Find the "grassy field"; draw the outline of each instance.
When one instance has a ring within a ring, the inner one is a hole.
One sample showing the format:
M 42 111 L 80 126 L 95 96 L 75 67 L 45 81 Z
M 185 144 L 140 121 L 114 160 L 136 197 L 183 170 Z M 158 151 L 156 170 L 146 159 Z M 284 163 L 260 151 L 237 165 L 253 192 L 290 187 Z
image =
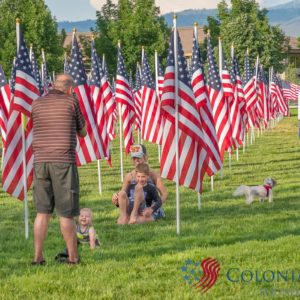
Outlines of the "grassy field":
M 80 248 L 81 264 L 73 267 L 60 265 L 54 261 L 54 257 L 64 246 L 56 217 L 52 218 L 45 247 L 45 258 L 48 264 L 43 267 L 30 267 L 33 250 L 32 225 L 35 215 L 31 194 L 29 198 L 30 224 L 30 236 L 28 241 L 24 239 L 23 204 L 0 191 L 0 276 L 1 280 L 0 299 L 201 299 L 300 299 L 300 235 L 300 145 L 298 137 L 298 122 L 295 116 L 283 120 L 272 130 L 265 131 L 262 136 L 257 137 L 253 145 L 247 146 L 245 154 L 240 151 L 238 163 L 233 155 L 231 172 L 226 159 L 223 179 L 218 175 L 215 179 L 215 192 L 210 192 L 210 178 L 205 178 L 201 211 L 197 207 L 197 193 L 185 188 L 180 188 L 181 205 L 181 236 L 176 235 L 176 221 L 175 188 L 172 182 L 166 182 L 170 197 L 165 205 L 166 218 L 158 222 L 144 225 L 118 226 L 115 223 L 118 211 L 111 205 L 111 194 L 121 186 L 118 164 L 118 143 L 114 144 L 114 168 L 110 169 L 102 162 L 103 188 L 103 195 L 99 196 L 98 192 L 96 164 L 91 164 L 80 169 L 81 186 L 81 206 L 91 208 L 94 212 L 94 225 L 102 243 L 102 248 L 92 252 L 87 248 Z M 214 257 L 219 261 L 221 269 L 217 283 L 203 295 L 183 278 L 199 268 L 187 263 L 201 261 L 208 257 Z M 244 199 L 231 197 L 233 190 L 240 184 L 258 185 L 268 176 L 276 178 L 278 183 L 274 190 L 274 203 L 254 203 L 250 206 L 246 205 Z M 158 169 L 156 146 L 148 145 L 151 166 Z M 129 171 L 131 167 L 130 160 L 125 158 L 125 171 Z M 287 276 L 285 280 L 277 275 L 279 271 Z M 180 268 L 188 266 L 188 273 Z

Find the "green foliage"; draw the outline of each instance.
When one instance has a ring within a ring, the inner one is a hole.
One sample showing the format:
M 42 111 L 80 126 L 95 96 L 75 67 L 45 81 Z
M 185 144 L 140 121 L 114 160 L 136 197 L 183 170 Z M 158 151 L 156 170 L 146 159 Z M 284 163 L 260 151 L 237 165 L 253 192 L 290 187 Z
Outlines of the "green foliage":
M 111 0 L 107 0 L 101 11 L 97 13 L 97 28 L 99 35 L 95 41 L 96 50 L 101 54 L 106 53 L 109 71 L 113 74 L 116 68 L 117 44 L 120 39 L 121 43 L 122 53 L 127 67 L 127 71 L 132 70 L 133 74 L 136 67 L 136 63 L 140 61 L 141 57 L 141 52 L 142 46 L 144 46 L 149 58 L 150 63 L 154 61 L 154 53 L 156 49 L 161 56 L 166 56 L 168 36 L 170 32 L 162 18 L 159 15 L 159 10 L 155 5 L 154 0 L 119 0 L 118 5 L 114 5 Z
M 285 71 L 285 79 L 288 81 L 296 84 L 300 84 L 300 78 L 297 73 L 297 69 L 293 64 L 289 64 Z
M 0 46 L 0 63 L 3 67 L 7 75 L 10 72 L 13 58 L 16 54 L 16 18 L 21 18 L 21 25 L 27 45 L 33 44 L 33 48 L 37 55 L 37 57 L 43 47 L 46 54 L 47 63 L 50 71 L 56 71 L 61 70 L 63 65 L 62 60 L 63 50 L 62 45 L 63 41 L 62 37 L 57 32 L 57 23 L 52 17 L 50 11 L 43 0 L 2 0 L 0 3 Z
M 210 179 L 205 177 L 201 199 L 201 211 L 197 207 L 197 192 L 180 187 L 180 201 L 181 233 L 179 237 L 176 233 L 176 212 L 175 185 L 165 180 L 169 193 L 169 198 L 165 204 L 166 218 L 152 224 L 119 226 L 115 224 L 119 212 L 111 203 L 111 195 L 120 188 L 119 141 L 118 136 L 113 142 L 113 168 L 109 168 L 105 161 L 101 161 L 103 196 L 98 194 L 97 162 L 79 168 L 80 179 L 81 207 L 90 207 L 93 211 L 93 223 L 101 241 L 102 247 L 93 251 L 85 247 L 80 248 L 81 264 L 77 266 L 63 266 L 54 261 L 54 256 L 65 248 L 63 239 L 59 232 L 58 218 L 54 216 L 50 222 L 44 253 L 47 264 L 42 267 L 29 266 L 33 255 L 33 223 L 36 211 L 30 194 L 29 199 L 29 240 L 24 239 L 23 203 L 8 196 L 0 189 L 0 276 L 1 280 L 0 299 L 10 300 L 29 299 L 120 299 L 124 300 L 139 299 L 206 299 L 210 300 L 221 299 L 299 299 L 294 295 L 282 294 L 278 296 L 262 297 L 261 293 L 262 289 L 275 290 L 279 293 L 299 291 L 300 286 L 298 281 L 300 255 L 299 250 L 300 239 L 299 235 L 300 221 L 299 201 L 300 197 L 299 179 L 300 143 L 297 135 L 298 121 L 293 110 L 294 117 L 285 119 L 272 130 L 267 130 L 250 146 L 247 142 L 246 153 L 239 152 L 239 162 L 232 155 L 232 171 L 228 170 L 228 159 L 224 164 L 224 177 L 221 181 L 219 174 L 214 177 L 214 192 L 210 192 Z M 183 279 L 184 273 L 181 268 L 189 258 L 194 261 L 202 260 L 208 257 L 215 257 L 220 263 L 221 270 L 216 284 L 203 295 Z M 274 203 L 256 201 L 248 207 L 243 198 L 233 198 L 232 193 L 240 184 L 259 185 L 268 176 L 276 177 L 278 185 L 274 189 Z M 256 282 L 255 275 L 256 269 L 260 279 L 262 272 L 267 270 L 284 272 L 295 270 L 294 282 L 288 281 Z M 225 276 L 230 267 L 254 272 L 254 279 L 249 282 L 230 282 Z M 158 170 L 157 145 L 147 144 L 150 165 Z M 125 173 L 133 168 L 129 158 L 124 156 L 124 167 Z
M 208 24 L 209 25 L 205 25 L 204 28 L 204 33 L 207 34 L 209 29 L 211 40 L 210 38 L 211 44 L 213 49 L 217 47 L 218 45 L 218 39 L 220 35 L 220 21 L 216 18 L 210 16 L 207 18 Z M 203 60 L 205 61 L 207 56 L 207 42 L 206 37 L 203 44 L 204 45 L 200 45 L 201 48 L 201 52 L 203 56 Z
M 117 62 L 117 52 L 116 45 L 113 41 L 113 37 L 114 27 L 116 26 L 118 14 L 117 5 L 113 4 L 111 0 L 107 0 L 107 1 L 103 6 L 101 11 L 97 11 L 96 15 L 97 17 L 97 29 L 99 32 L 99 36 L 95 40 L 95 47 L 99 55 L 106 54 L 106 58 L 108 67 L 110 72 L 115 69 Z
M 218 18 L 213 22 L 209 23 L 208 28 L 212 26 L 211 35 L 215 47 L 219 33 L 223 41 L 223 47 L 226 57 L 230 57 L 230 48 L 232 43 L 234 43 L 235 53 L 239 62 L 241 69 L 244 64 L 244 57 L 247 49 L 249 49 L 249 59 L 251 64 L 254 65 L 257 55 L 259 55 L 260 61 L 266 69 L 272 66 L 276 72 L 282 72 L 284 68 L 283 62 L 286 56 L 285 49 L 286 38 L 279 26 L 271 26 L 267 17 L 267 10 L 264 9 L 260 10 L 258 5 L 255 0 L 231 0 L 232 5 L 230 10 L 225 0 L 218 4 Z M 218 19 L 219 21 L 219 31 L 214 27 L 218 26 Z

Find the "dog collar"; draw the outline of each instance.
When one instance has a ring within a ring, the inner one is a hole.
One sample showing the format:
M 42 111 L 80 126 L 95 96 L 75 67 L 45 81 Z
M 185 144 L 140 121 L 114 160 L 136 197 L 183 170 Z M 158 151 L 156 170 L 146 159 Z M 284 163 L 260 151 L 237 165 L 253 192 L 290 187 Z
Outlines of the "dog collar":
M 273 188 L 269 185 L 264 185 L 265 190 L 266 188 L 267 194 L 267 198 L 269 195 L 269 191 Z

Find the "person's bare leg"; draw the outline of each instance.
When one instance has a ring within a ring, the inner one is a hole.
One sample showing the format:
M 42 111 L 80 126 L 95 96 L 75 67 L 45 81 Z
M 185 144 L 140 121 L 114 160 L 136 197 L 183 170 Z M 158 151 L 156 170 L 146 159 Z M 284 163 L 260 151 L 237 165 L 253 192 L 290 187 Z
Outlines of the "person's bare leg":
M 72 218 L 60 217 L 60 227 L 68 250 L 69 260 L 71 262 L 77 262 L 78 260 L 77 244 L 76 229 L 75 222 Z
M 44 260 L 43 253 L 43 244 L 45 239 L 47 235 L 48 226 L 51 215 L 49 214 L 37 213 L 34 224 L 34 261 L 36 262 L 40 262 Z
M 126 193 L 124 191 L 120 191 L 118 194 L 118 199 L 120 215 L 117 221 L 117 224 L 123 225 L 128 223 L 129 218 L 128 213 L 129 200 Z
M 135 189 L 134 198 L 134 206 L 132 211 L 130 215 L 129 224 L 133 224 L 138 222 L 139 216 L 139 209 L 141 204 L 145 201 L 144 196 L 144 192 L 142 186 L 141 188 L 137 188 Z

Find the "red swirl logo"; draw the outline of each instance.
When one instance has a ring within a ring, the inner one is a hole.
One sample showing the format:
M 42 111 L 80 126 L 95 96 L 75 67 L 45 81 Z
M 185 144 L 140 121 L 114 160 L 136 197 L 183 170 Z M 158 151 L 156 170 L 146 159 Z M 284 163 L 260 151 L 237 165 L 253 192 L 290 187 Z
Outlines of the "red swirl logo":
M 198 282 L 194 284 L 194 287 L 203 293 L 206 293 L 216 282 L 218 278 L 220 270 L 220 265 L 218 261 L 214 258 L 210 257 L 205 259 L 201 262 L 201 267 L 203 272 L 201 277 L 199 281 Z

